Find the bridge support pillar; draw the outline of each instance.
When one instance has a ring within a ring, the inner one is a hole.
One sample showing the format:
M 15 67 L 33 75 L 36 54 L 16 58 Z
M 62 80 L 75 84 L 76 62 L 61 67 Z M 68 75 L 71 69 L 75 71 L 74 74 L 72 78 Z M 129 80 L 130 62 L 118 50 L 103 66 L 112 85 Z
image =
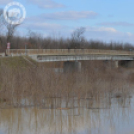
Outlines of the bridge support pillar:
M 134 61 L 126 60 L 122 61 L 119 61 L 119 65 L 123 67 L 130 68 L 134 68 Z
M 115 61 L 115 68 L 118 68 L 119 66 L 119 61 Z
M 67 61 L 65 62 L 64 63 L 64 72 L 80 72 L 81 70 L 81 62 L 75 61 Z

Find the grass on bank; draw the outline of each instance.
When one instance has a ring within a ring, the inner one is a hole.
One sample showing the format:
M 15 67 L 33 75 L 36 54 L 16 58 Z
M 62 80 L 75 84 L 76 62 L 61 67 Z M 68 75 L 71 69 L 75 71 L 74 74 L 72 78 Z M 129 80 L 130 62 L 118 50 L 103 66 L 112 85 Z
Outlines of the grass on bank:
M 25 67 L 23 68 L 34 65 L 36 66 L 37 64 L 37 62 L 28 57 L 18 56 L 20 57 L 6 57 L 0 58 L 0 67 L 2 64 L 7 66 L 10 67 Z

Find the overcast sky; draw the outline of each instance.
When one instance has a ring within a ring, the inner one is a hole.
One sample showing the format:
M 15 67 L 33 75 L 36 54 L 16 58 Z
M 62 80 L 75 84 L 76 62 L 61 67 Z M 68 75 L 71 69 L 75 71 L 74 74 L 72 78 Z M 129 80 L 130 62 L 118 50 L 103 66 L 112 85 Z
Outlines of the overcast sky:
M 85 36 L 88 40 L 92 39 L 95 40 L 99 40 L 107 42 L 113 41 L 120 42 L 129 42 L 134 44 L 134 0 L 65 0 L 15 0 L 23 4 L 26 9 L 27 14 L 26 18 L 20 28 L 18 33 L 25 35 L 27 30 L 28 29 L 32 29 L 30 30 L 36 31 L 42 34 L 42 36 L 61 37 L 70 37 L 71 33 L 76 29 L 80 27 L 85 27 L 86 29 Z M 12 1 L 13 0 L 0 0 L 0 4 L 1 8 L 4 8 L 8 3 Z

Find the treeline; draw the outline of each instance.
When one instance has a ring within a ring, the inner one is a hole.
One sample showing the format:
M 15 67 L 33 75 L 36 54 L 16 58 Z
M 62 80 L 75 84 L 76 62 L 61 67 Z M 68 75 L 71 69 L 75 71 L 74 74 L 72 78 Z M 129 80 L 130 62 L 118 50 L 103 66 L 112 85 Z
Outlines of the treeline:
M 21 37 L 17 36 L 19 37 L 13 37 L 11 41 L 11 49 L 25 49 L 25 45 L 27 49 L 102 49 L 119 50 L 127 50 L 129 51 L 134 49 L 134 46 L 128 43 L 117 43 L 113 42 L 109 43 L 105 43 L 100 41 L 92 41 L 94 40 L 87 41 L 87 40 L 83 38 L 83 40 L 79 41 L 75 41 L 71 38 L 65 39 L 62 38 L 58 39 L 54 39 L 50 37 L 44 38 L 38 36 L 25 38 L 26 37 Z M 0 51 L 5 51 L 5 50 L 7 46 L 7 40 L 5 36 L 2 36 L 0 40 Z

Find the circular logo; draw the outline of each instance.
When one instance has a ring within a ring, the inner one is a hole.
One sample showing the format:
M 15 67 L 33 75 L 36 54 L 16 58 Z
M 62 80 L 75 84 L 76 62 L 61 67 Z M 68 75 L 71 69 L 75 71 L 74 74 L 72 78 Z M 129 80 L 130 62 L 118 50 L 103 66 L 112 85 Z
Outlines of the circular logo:
M 18 2 L 12 2 L 7 5 L 6 6 L 4 9 L 4 10 L 3 14 L 4 12 L 4 17 L 7 23 L 15 25 L 17 24 L 21 24 L 24 20 L 26 16 L 26 11 L 24 6 Z

